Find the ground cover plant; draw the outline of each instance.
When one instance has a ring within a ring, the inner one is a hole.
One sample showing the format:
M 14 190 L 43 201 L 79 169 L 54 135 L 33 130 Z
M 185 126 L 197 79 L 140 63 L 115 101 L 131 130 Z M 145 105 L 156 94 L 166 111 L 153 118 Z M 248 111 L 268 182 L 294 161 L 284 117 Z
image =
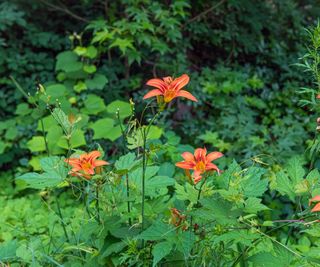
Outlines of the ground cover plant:
M 318 266 L 320 193 L 317 122 L 319 94 L 319 63 L 320 29 L 316 15 L 320 6 L 314 1 L 216 1 L 182 1 L 69 1 L 5 1 L 0 4 L 0 66 L 2 92 L 0 134 L 0 163 L 2 167 L 0 174 L 0 265 L 12 266 Z M 40 13 L 49 15 L 47 20 L 34 15 Z

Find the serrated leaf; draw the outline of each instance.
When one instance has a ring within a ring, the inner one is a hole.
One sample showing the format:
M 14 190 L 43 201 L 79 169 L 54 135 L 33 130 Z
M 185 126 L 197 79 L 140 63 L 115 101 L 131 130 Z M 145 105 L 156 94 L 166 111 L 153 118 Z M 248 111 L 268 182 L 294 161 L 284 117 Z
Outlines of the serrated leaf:
M 152 251 L 153 259 L 153 267 L 154 267 L 166 256 L 170 253 L 172 249 L 172 245 L 170 242 L 166 241 L 164 242 L 162 242 L 155 245 Z
M 160 221 L 156 221 L 153 224 L 139 235 L 138 234 L 137 239 L 143 239 L 153 241 L 159 240 L 166 239 L 170 236 L 174 235 L 174 230 L 172 226 L 168 224 L 166 224 Z
M 268 184 L 268 180 L 266 179 L 261 179 L 262 175 L 266 172 L 264 169 L 255 167 L 251 167 L 245 175 L 241 181 L 241 185 L 243 189 L 244 195 L 248 197 L 257 197 L 262 196 L 265 191 L 267 190 Z
M 130 171 L 139 161 L 136 160 L 136 156 L 135 153 L 129 153 L 127 154 L 122 156 L 115 162 L 115 166 L 118 171 Z
M 262 204 L 261 203 L 261 199 L 253 197 L 249 197 L 245 202 L 245 206 L 244 211 L 248 213 L 257 213 L 259 211 L 266 210 L 270 209 L 268 207 Z

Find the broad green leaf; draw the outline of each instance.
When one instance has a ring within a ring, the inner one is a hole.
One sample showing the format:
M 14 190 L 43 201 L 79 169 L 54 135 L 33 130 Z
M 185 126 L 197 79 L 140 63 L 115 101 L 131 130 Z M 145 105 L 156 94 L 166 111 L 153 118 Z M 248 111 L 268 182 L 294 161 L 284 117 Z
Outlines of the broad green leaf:
M 120 126 L 114 126 L 115 122 L 113 119 L 109 118 L 106 118 L 98 120 L 91 125 L 90 128 L 93 129 L 94 133 L 93 139 L 108 139 L 112 141 L 116 140 L 117 139 L 122 135 Z
M 122 156 L 115 162 L 115 166 L 118 172 L 119 171 L 125 171 L 127 172 L 131 170 L 138 162 L 140 161 L 136 160 L 136 156 L 135 153 L 129 153 L 127 154 Z
M 18 104 L 16 109 L 15 114 L 25 116 L 23 115 L 27 115 L 31 113 L 32 111 L 32 109 L 30 109 L 28 104 L 26 103 L 21 103 L 19 104 Z
M 257 213 L 259 211 L 266 210 L 270 209 L 268 207 L 262 204 L 261 203 L 261 199 L 253 197 L 249 197 L 245 202 L 245 206 L 244 211 L 248 213 Z
M 106 108 L 104 101 L 101 97 L 95 95 L 89 94 L 84 102 L 85 108 L 82 109 L 82 112 L 86 114 L 92 115 L 96 115 L 101 112 L 105 110 Z
M 259 238 L 261 234 L 249 232 L 251 231 L 249 230 L 232 230 L 218 236 L 214 238 L 214 244 L 219 244 L 219 242 L 228 242 L 232 241 L 233 243 L 238 244 L 236 243 L 242 244 L 246 246 L 250 246 L 254 240 Z
M 44 138 L 43 136 L 33 136 L 32 139 L 27 142 L 27 146 L 30 151 L 33 152 L 41 152 L 46 150 Z
M 40 163 L 41 167 L 44 172 L 40 174 L 32 172 L 33 173 L 27 173 L 20 176 L 15 179 L 22 180 L 26 182 L 28 187 L 38 189 L 43 189 L 49 187 L 54 187 L 58 185 L 63 182 L 67 175 L 68 171 L 63 160 L 58 157 L 48 157 L 40 159 Z
M 119 113 L 119 117 L 123 119 L 131 115 L 131 105 L 128 103 L 123 101 L 118 100 L 111 102 L 107 107 L 107 112 L 115 116 L 118 111 Z
M 84 65 L 83 68 L 83 70 L 87 73 L 91 74 L 96 72 L 97 69 L 95 65 Z
M 198 192 L 191 184 L 187 183 L 186 182 L 184 186 L 179 184 L 176 181 L 175 188 L 176 196 L 178 200 L 188 200 L 192 203 L 196 203 L 197 201 L 198 196 Z
M 70 139 L 70 147 L 73 148 L 77 148 L 81 146 L 86 145 L 86 141 L 85 138 L 84 133 L 82 130 L 78 129 L 74 131 L 73 132 Z M 68 143 L 65 136 L 63 136 L 58 140 L 57 145 L 65 149 L 69 149 Z
M 152 241 L 161 240 L 165 240 L 169 237 L 173 235 L 175 235 L 174 230 L 172 226 L 168 224 L 166 224 L 160 221 L 155 221 L 153 224 L 139 235 L 138 234 L 137 239 L 143 239 Z
M 294 185 L 295 185 L 304 178 L 305 172 L 304 168 L 303 170 L 301 159 L 299 157 L 295 157 L 291 159 L 288 161 L 287 172 Z
M 86 55 L 87 49 L 86 47 L 78 46 L 73 50 L 78 56 L 83 56 L 85 53 Z
M 262 175 L 266 172 L 264 169 L 255 167 L 251 167 L 242 179 L 241 181 L 241 185 L 243 189 L 244 195 L 248 197 L 257 197 L 262 196 L 265 191 L 267 190 L 268 184 L 268 180 L 266 179 L 261 179 Z
M 117 253 L 119 252 L 127 246 L 127 244 L 125 242 L 121 241 L 120 242 L 114 243 L 108 246 L 106 250 L 102 253 L 102 257 L 107 257 L 111 255 L 113 253 Z
M 105 119 L 100 119 L 96 121 L 92 124 L 91 123 L 90 128 L 94 131 L 94 135 L 93 139 L 100 139 L 102 138 L 107 139 L 108 132 L 113 128 L 115 123 L 113 119 L 109 118 L 103 118 Z
M 147 140 L 158 139 L 162 136 L 163 130 L 160 128 L 156 126 L 154 126 L 152 125 L 149 130 L 149 132 L 147 136 Z
M 56 70 L 61 70 L 67 72 L 74 72 L 78 71 L 82 69 L 82 63 L 78 61 L 78 57 L 77 54 L 71 51 L 66 51 L 59 54 L 58 53 L 56 65 Z
M 0 154 L 1 154 L 6 150 L 4 149 L 8 146 L 7 145 L 4 141 L 3 143 L 0 139 Z
M 62 84 L 51 84 L 53 85 L 48 85 L 46 88 L 46 94 L 50 96 L 51 98 L 51 103 L 54 103 L 56 100 L 57 99 L 64 96 L 66 92 L 66 87 Z
M 159 243 L 154 246 L 152 251 L 153 259 L 153 267 L 154 267 L 166 256 L 171 252 L 173 246 L 171 245 L 173 244 L 167 241 L 165 241 Z
M 11 260 L 16 258 L 16 251 L 18 247 L 18 243 L 17 240 L 13 240 L 11 241 L 5 242 L 0 244 L 0 262 L 8 262 Z
M 88 45 L 87 50 L 84 56 L 85 56 L 92 59 L 96 58 L 97 54 L 98 54 L 98 50 L 93 46 L 89 46 Z
M 86 86 L 87 84 L 88 89 L 93 90 L 95 89 L 100 90 L 104 89 L 106 84 L 107 84 L 108 80 L 105 75 L 99 74 L 98 73 L 94 75 L 92 79 L 86 79 L 85 82 Z
M 167 177 L 168 176 L 156 176 L 152 178 L 147 180 L 146 185 L 146 195 L 147 195 L 155 197 L 166 194 L 168 191 L 167 187 L 169 186 L 173 186 L 175 183 L 175 179 Z
M 82 81 L 78 81 L 78 83 L 73 86 L 73 89 L 77 92 L 79 93 L 83 91 L 87 90 L 87 85 Z

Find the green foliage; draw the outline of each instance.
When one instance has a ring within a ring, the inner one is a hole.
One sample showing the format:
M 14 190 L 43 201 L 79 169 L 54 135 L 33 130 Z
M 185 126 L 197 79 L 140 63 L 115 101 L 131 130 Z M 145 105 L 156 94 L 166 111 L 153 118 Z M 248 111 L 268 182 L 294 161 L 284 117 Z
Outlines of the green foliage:
M 314 23 L 320 7 L 316 0 L 298 2 L 287 0 L 275 2 L 261 1 L 178 1 L 81 1 L 63 4 L 59 1 L 5 1 L 0 4 L 0 110 L 0 164 L 3 168 L 0 177 L 0 264 L 40 266 L 269 266 L 314 266 L 319 263 L 318 215 L 309 211 L 308 200 L 320 193 L 318 163 L 319 140 L 307 141 L 314 136 L 313 116 L 318 111 L 317 100 L 319 81 L 319 25 L 304 34 L 303 27 Z M 200 100 L 195 104 L 176 98 L 159 116 L 153 101 L 144 108 L 141 104 L 146 80 L 152 77 L 178 76 L 188 72 L 192 81 L 185 87 Z M 196 186 L 188 175 L 175 167 L 175 163 L 182 160 L 180 154 L 204 146 L 210 151 L 218 150 L 226 155 L 216 163 L 224 171 L 220 174 L 209 172 Z M 100 150 L 110 165 L 99 169 L 89 177 L 72 177 L 66 158 L 94 150 Z M 301 89 L 303 109 L 298 105 L 298 95 L 294 94 L 303 81 L 307 86 Z M 305 142 L 309 143 L 310 157 L 302 157 Z M 292 65 L 304 54 L 301 65 L 306 72 Z M 310 37 L 310 45 L 306 50 L 303 44 L 304 37 Z

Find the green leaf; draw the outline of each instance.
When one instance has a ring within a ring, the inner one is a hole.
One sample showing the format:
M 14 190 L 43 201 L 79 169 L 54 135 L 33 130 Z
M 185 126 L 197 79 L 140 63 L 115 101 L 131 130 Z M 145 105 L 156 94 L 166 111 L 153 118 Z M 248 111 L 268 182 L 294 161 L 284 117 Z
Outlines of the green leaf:
M 305 172 L 305 171 L 302 166 L 301 160 L 299 157 L 295 157 L 291 159 L 288 161 L 287 172 L 293 184 L 295 185 L 304 178 Z
M 98 50 L 93 46 L 89 46 L 88 48 L 87 46 L 87 52 L 86 50 L 85 56 L 92 59 L 96 58 L 97 54 L 98 54 Z
M 117 253 L 121 251 L 121 250 L 127 246 L 127 244 L 125 242 L 121 241 L 120 242 L 114 243 L 108 246 L 106 250 L 103 252 L 102 257 L 107 257 L 111 255 L 113 253 Z
M 137 163 L 140 163 L 140 161 L 138 161 L 137 162 L 135 153 L 129 153 L 125 155 L 120 157 L 115 163 L 115 168 L 116 166 L 117 171 L 121 171 L 121 172 L 125 171 L 126 172 L 130 171 L 133 167 L 137 165 Z
M 85 138 L 84 133 L 82 130 L 78 129 L 74 131 L 73 132 L 70 139 L 70 147 L 72 148 L 76 148 L 87 144 Z M 65 149 L 69 149 L 68 144 L 68 143 L 65 136 L 63 136 L 58 140 L 57 145 Z
M 11 241 L 0 244 L 0 262 L 6 262 L 11 260 L 15 258 L 16 258 L 16 251 L 18 247 L 18 243 L 17 240 L 11 240 Z
M 33 136 L 32 139 L 27 142 L 27 146 L 30 151 L 33 152 L 41 152 L 46 150 L 45 143 L 43 136 Z
M 246 246 L 250 246 L 254 240 L 259 238 L 261 234 L 249 232 L 251 231 L 249 230 L 238 230 L 234 231 L 229 231 L 218 236 L 214 238 L 213 244 L 219 244 L 219 242 L 228 242 L 232 241 L 233 243 L 237 243 L 242 244 Z
M 16 109 L 15 114 L 25 116 L 23 115 L 27 115 L 31 113 L 32 111 L 32 109 L 30 109 L 28 104 L 26 103 L 20 103 L 22 104 L 18 104 Z
M 119 117 L 123 119 L 131 115 L 131 105 L 128 103 L 123 101 L 118 100 L 111 102 L 107 107 L 107 112 L 115 116 L 118 111 L 119 113 Z
M 171 236 L 174 235 L 174 232 L 171 225 L 163 223 L 164 222 L 159 221 L 155 221 L 153 224 L 139 235 L 138 234 L 137 239 L 143 239 L 153 241 L 159 240 L 166 239 Z
M 268 180 L 266 179 L 261 179 L 262 175 L 265 174 L 266 170 L 261 168 L 255 167 L 251 167 L 246 173 L 244 177 L 243 177 L 241 181 L 241 185 L 243 189 L 244 195 L 248 197 L 258 197 L 263 195 L 263 193 L 267 190 L 268 184 Z
M 58 185 L 63 182 L 67 175 L 68 171 L 63 160 L 60 158 L 55 156 L 51 157 L 41 158 L 40 163 L 41 167 L 44 172 L 42 174 L 34 173 L 35 172 L 29 173 L 24 174 L 16 178 L 18 180 L 22 180 L 26 182 L 28 187 L 36 189 L 44 189 L 48 187 L 54 187 Z
M 64 96 L 66 92 L 66 87 L 64 85 L 60 84 L 51 84 L 53 85 L 48 85 L 46 88 L 46 94 L 50 96 L 51 97 L 51 101 L 49 102 L 53 103 L 57 100 L 55 99 L 59 99 L 59 98 Z
M 86 55 L 87 49 L 86 47 L 78 46 L 73 50 L 78 56 L 83 56 L 85 53 Z
M 99 74 L 95 74 L 93 78 L 91 79 L 86 79 L 85 82 L 87 86 L 90 90 L 94 90 L 95 89 L 100 90 L 104 89 L 106 84 L 107 84 L 108 80 L 105 75 Z
M 55 108 L 51 113 L 56 122 L 61 126 L 65 134 L 67 135 L 71 134 L 72 130 L 72 126 L 69 120 L 67 115 L 59 108 Z
M 114 126 L 114 120 L 109 118 L 106 118 L 98 120 L 91 125 L 90 128 L 93 129 L 94 133 L 93 139 L 95 140 L 98 139 L 108 139 L 112 141 L 116 140 L 117 139 L 122 135 L 120 126 Z
M 57 71 L 60 70 L 67 72 L 74 72 L 78 71 L 82 69 L 82 63 L 78 61 L 78 57 L 77 54 L 71 51 L 66 51 L 61 53 L 57 55 L 56 69 Z
M 169 186 L 173 186 L 175 183 L 175 179 L 167 177 L 168 176 L 155 176 L 147 181 L 146 186 L 146 195 L 152 196 L 154 197 L 162 195 L 167 194 L 168 190 L 167 187 Z
M 169 241 L 165 241 L 160 243 L 159 243 L 155 245 L 152 251 L 153 259 L 153 267 L 154 267 L 166 256 L 171 253 L 172 247 L 172 243 L 168 242 Z
M 261 199 L 253 197 L 249 197 L 245 202 L 245 206 L 244 211 L 248 213 L 257 213 L 259 211 L 266 210 L 270 209 L 268 207 L 262 204 L 261 203 Z
M 77 84 L 74 85 L 73 88 L 76 92 L 81 93 L 79 92 L 83 91 L 87 90 L 87 85 L 82 81 L 78 81 Z
M 198 192 L 191 184 L 187 183 L 185 183 L 185 186 L 181 185 L 178 183 L 176 183 L 175 186 L 176 196 L 178 200 L 188 200 L 192 203 L 196 203 L 197 202 Z
M 130 49 L 135 50 L 134 46 L 132 45 L 133 41 L 129 39 L 125 39 L 117 38 L 109 45 L 109 48 L 118 47 L 122 53 L 122 55 L 126 54 L 127 49 Z
M 162 136 L 163 130 L 162 128 L 155 126 L 152 125 L 149 130 L 148 137 L 147 135 L 147 140 L 159 139 Z
M 87 73 L 91 74 L 96 72 L 97 69 L 95 65 L 84 65 L 83 68 L 83 70 Z
M 106 108 L 104 101 L 101 97 L 95 95 L 89 94 L 84 102 L 85 108 L 82 109 L 82 113 L 83 112 L 86 114 L 92 115 L 96 115 L 101 112 L 105 110 Z

